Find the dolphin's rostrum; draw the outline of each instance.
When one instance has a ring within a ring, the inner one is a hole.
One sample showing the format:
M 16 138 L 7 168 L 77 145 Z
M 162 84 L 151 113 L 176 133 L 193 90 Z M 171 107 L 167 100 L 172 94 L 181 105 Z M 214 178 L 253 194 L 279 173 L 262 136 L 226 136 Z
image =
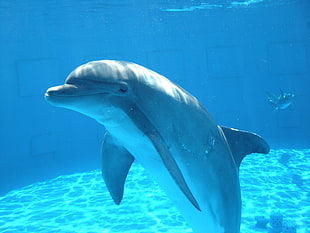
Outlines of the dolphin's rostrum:
M 74 70 L 66 79 L 65 84 L 48 89 L 45 95 L 46 100 L 53 105 L 74 110 L 93 118 L 106 127 L 106 132 L 102 148 L 102 175 L 114 202 L 119 205 L 123 197 L 124 185 L 127 174 L 134 160 L 139 161 L 149 173 L 156 180 L 182 213 L 184 217 L 196 233 L 240 233 L 241 200 L 239 180 L 238 176 L 239 166 L 243 158 L 249 153 L 269 153 L 269 146 L 261 137 L 255 134 L 225 127 L 219 127 L 198 100 L 183 89 L 157 73 L 136 64 L 122 61 L 103 60 L 86 63 Z

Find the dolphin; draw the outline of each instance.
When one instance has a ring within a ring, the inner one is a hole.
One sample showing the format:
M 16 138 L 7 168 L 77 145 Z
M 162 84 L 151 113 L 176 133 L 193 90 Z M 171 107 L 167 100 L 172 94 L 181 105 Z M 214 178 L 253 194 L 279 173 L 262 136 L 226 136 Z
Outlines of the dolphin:
M 242 160 L 249 153 L 269 153 L 269 146 L 261 137 L 256 134 L 231 128 L 218 126 L 211 116 L 195 97 L 163 76 L 138 64 L 123 61 L 103 60 L 87 63 L 78 67 L 68 75 L 64 85 L 52 87 L 47 90 L 45 97 L 50 104 L 79 112 L 94 119 L 106 128 L 102 149 L 102 176 L 113 200 L 116 204 L 120 204 L 123 197 L 125 179 L 132 163 L 136 160 L 144 167 L 151 177 L 155 179 L 177 207 L 195 233 L 240 233 L 241 205 L 241 200 L 239 178 L 239 167 Z
M 271 93 L 267 91 L 266 90 L 267 100 L 274 108 L 273 112 L 274 111 L 281 110 L 288 108 L 292 103 L 295 96 L 295 94 L 283 92 L 284 91 L 280 90 L 281 93 L 280 94 L 278 97 Z

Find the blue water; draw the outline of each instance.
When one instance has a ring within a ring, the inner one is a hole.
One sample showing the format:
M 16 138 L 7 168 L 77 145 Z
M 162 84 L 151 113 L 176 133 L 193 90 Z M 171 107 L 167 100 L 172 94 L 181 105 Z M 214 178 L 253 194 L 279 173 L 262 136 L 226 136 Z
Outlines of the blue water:
M 66 233 L 73 232 L 78 233 L 82 232 L 93 233 L 137 233 L 164 232 L 177 233 L 192 232 L 190 228 L 165 194 L 153 180 L 149 179 L 146 172 L 137 162 L 132 168 L 126 182 L 124 198 L 120 206 L 116 206 L 111 199 L 103 181 L 99 170 L 63 176 L 50 180 L 33 184 L 17 190 L 13 190 L 4 196 L 0 197 L 0 232 L 4 233 L 15 232 L 38 232 L 42 233 L 59 232 Z M 270 215 L 277 214 L 282 215 L 284 220 L 283 225 L 294 226 L 298 233 L 310 233 L 310 150 L 295 150 L 283 149 L 281 150 L 273 150 L 267 155 L 253 154 L 246 157 L 243 162 L 240 169 L 240 178 L 243 203 L 241 232 L 268 232 L 271 225 L 267 225 L 265 229 L 255 227 L 256 223 L 255 216 L 263 216 L 269 220 Z
M 310 233 L 310 110 L 309 106 L 310 96 L 310 0 L 304 0 L 96 0 L 0 0 L 0 225 L 0 233 L 19 232 L 75 232 L 106 232 L 113 233 L 162 232 L 181 233 L 192 231 L 177 210 L 155 182 L 149 179 L 145 170 L 137 163 L 132 167 L 126 184 L 124 198 L 120 206 L 116 206 L 111 199 L 100 174 L 100 149 L 105 129 L 96 122 L 80 114 L 48 105 L 44 99 L 44 94 L 47 88 L 63 83 L 67 75 L 78 66 L 92 60 L 111 59 L 131 61 L 140 64 L 165 76 L 197 97 L 215 119 L 218 124 L 258 133 L 268 142 L 272 150 L 268 155 L 253 154 L 248 156 L 241 164 L 240 177 L 243 203 L 241 233 L 262 232 L 276 233 L 269 223 L 264 229 L 256 227 L 256 219 L 268 219 L 276 215 L 283 217 L 286 225 L 297 229 L 298 233 Z M 295 95 L 292 104 L 284 110 L 276 111 L 267 101 L 266 91 L 278 96 L 281 90 Z

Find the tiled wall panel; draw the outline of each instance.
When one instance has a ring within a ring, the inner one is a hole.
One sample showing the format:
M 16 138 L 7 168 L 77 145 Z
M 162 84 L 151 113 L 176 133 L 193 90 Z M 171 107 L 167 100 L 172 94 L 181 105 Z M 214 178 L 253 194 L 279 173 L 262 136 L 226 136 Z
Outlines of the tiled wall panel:
M 270 70 L 273 75 L 297 75 L 304 74 L 307 70 L 307 53 L 306 44 L 302 42 L 293 42 L 287 41 L 289 42 L 274 42 L 268 44 L 268 56 L 267 60 L 269 64 Z
M 44 95 L 47 86 L 52 85 L 54 79 L 58 78 L 59 72 L 58 74 L 59 68 L 57 59 L 49 59 L 41 58 L 43 59 L 27 60 L 18 60 L 16 66 L 17 70 L 18 84 L 19 93 L 21 97 L 25 97 L 34 96 Z
M 243 56 L 242 49 L 237 46 L 222 46 L 220 47 L 209 47 L 206 52 L 207 56 L 207 71 L 211 79 L 212 78 L 236 78 L 243 74 Z

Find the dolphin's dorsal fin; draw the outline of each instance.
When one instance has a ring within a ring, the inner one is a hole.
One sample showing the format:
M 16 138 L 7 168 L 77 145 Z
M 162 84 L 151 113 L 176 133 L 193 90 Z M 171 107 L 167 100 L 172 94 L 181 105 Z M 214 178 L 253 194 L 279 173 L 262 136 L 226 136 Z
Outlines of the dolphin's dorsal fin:
M 114 202 L 119 205 L 122 199 L 124 191 L 124 186 L 127 175 L 130 168 L 134 160 L 134 158 L 124 147 L 120 146 L 114 138 L 106 132 L 102 146 L 102 175 L 106 185 Z
M 221 128 L 223 132 L 230 147 L 233 156 L 237 167 L 239 168 L 242 161 L 245 156 L 252 153 L 259 153 L 268 154 L 270 149 L 269 146 L 265 140 L 257 134 L 249 132 L 221 126 Z

